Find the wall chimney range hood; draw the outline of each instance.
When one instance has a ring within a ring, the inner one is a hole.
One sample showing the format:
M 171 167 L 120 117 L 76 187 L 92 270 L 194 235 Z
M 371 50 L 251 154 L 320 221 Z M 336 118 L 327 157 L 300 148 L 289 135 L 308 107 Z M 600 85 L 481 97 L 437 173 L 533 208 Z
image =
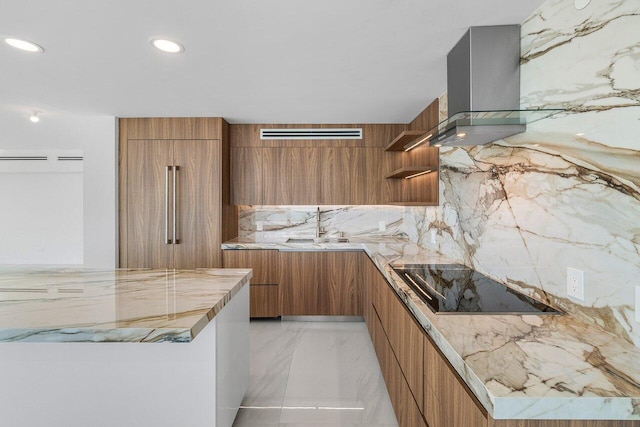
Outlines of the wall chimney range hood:
M 468 146 L 485 144 L 527 131 L 526 125 L 562 111 L 549 109 L 531 110 L 520 110 L 520 25 L 491 26 L 471 27 L 447 55 L 447 89 L 449 118 L 424 134 L 430 146 Z

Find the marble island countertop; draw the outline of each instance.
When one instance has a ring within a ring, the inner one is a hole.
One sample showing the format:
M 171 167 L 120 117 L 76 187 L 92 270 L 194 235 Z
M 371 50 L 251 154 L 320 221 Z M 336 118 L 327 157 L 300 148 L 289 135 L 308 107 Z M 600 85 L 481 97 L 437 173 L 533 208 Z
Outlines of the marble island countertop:
M 252 274 L 248 269 L 210 269 L 188 270 L 140 269 L 98 270 L 59 268 L 0 267 L 0 343 L 7 342 L 190 342 L 249 280 Z
M 362 238 L 351 238 L 349 243 L 287 243 L 283 241 L 258 241 L 241 237 L 222 244 L 223 249 L 268 249 L 310 251 L 361 250 L 366 252 L 411 312 L 494 419 L 607 419 L 640 420 L 640 349 L 626 341 L 604 330 L 586 323 L 570 315 L 437 315 L 431 311 L 390 267 L 393 263 L 447 263 L 452 261 L 440 254 L 403 239 L 386 237 Z

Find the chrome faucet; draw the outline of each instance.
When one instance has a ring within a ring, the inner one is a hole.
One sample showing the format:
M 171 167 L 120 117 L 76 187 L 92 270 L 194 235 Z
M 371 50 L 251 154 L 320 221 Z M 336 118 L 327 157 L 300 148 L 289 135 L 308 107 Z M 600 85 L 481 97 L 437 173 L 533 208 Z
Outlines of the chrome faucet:
M 317 208 L 316 223 L 317 221 L 316 232 L 316 238 L 320 238 L 323 233 L 324 235 L 324 231 L 320 225 L 321 223 L 321 211 L 319 205 Z

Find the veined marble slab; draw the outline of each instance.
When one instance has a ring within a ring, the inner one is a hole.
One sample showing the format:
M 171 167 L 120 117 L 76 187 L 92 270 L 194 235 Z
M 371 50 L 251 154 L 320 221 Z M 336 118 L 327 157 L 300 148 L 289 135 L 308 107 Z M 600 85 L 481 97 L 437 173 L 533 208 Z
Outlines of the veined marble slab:
M 311 251 L 345 249 L 365 251 L 408 308 L 494 419 L 615 419 L 640 420 L 640 349 L 623 339 L 570 315 L 437 315 L 430 310 L 391 268 L 393 263 L 452 263 L 452 259 L 412 242 L 396 238 L 352 239 L 350 243 L 313 244 L 309 243 L 262 242 L 249 238 L 239 238 L 222 244 L 223 249 L 267 249 Z
M 0 343 L 5 342 L 190 342 L 250 279 L 253 273 L 246 269 L 209 269 L 187 270 L 140 269 L 95 270 L 56 268 L 0 267 Z

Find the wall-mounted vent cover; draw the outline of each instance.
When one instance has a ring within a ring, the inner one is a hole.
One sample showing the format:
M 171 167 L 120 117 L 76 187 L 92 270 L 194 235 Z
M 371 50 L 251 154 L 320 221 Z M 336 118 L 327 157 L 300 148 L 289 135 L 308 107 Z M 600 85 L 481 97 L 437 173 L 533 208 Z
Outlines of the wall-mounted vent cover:
M 0 161 L 47 161 L 49 157 L 45 156 L 0 156 Z
M 57 159 L 59 161 L 82 161 L 84 157 L 80 156 L 58 156 Z
M 307 140 L 362 139 L 362 128 L 324 129 L 318 128 L 296 129 L 286 129 L 260 129 L 260 139 L 263 140 Z

